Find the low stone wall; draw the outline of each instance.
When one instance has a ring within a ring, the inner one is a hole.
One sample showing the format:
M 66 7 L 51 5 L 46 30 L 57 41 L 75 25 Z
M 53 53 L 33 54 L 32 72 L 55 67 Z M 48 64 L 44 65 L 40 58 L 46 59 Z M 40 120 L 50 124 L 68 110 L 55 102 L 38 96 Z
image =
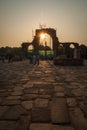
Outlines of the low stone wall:
M 84 64 L 84 60 L 82 59 L 54 59 L 54 65 L 68 66 L 83 66 Z

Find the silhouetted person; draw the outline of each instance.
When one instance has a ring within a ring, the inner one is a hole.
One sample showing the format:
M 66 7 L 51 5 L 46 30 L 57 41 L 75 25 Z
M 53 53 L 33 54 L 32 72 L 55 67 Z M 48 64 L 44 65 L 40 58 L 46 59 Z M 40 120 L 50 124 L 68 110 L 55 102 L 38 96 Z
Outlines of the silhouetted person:
M 31 65 L 33 62 L 33 56 L 31 56 L 29 57 L 30 63 Z
M 12 58 L 12 57 L 9 53 L 8 58 L 8 63 L 11 62 Z
M 1 56 L 2 63 L 6 62 L 5 61 L 5 56 L 3 56 L 5 55 Z
M 33 65 L 37 64 L 36 63 L 36 55 L 33 55 Z
M 36 62 L 38 66 L 39 64 L 39 55 L 36 56 Z

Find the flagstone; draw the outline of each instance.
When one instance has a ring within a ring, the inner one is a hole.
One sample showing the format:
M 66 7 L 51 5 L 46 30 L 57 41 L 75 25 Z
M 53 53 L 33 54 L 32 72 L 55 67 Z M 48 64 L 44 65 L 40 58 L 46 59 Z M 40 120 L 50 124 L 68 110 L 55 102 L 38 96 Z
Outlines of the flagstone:
M 32 122 L 50 122 L 51 120 L 51 114 L 50 116 L 51 112 L 50 114 L 50 109 L 46 108 L 32 108 Z
M 30 126 L 29 130 L 53 130 L 51 128 L 51 124 L 45 123 L 32 123 Z
M 38 94 L 23 94 L 23 97 L 22 95 L 21 100 L 25 100 L 23 101 L 27 100 L 25 101 L 29 100 L 27 101 L 32 100 L 33 100 L 37 98 L 38 96 Z
M 81 108 L 76 107 L 70 110 L 70 118 L 73 125 L 76 129 L 77 130 L 87 130 L 87 120 L 84 116 L 81 110 L 79 109 Z
M 67 98 L 67 103 L 69 107 L 76 107 L 78 103 L 77 103 L 76 99 L 72 97 L 73 98 Z
M 28 110 L 32 109 L 33 105 L 33 101 L 23 101 L 22 104 L 23 107 Z
M 70 122 L 69 118 L 68 107 L 67 109 L 66 99 L 64 98 L 53 98 L 51 104 L 51 117 L 52 123 L 62 123 L 60 124 L 65 123 L 69 123 Z
M 11 99 L 7 99 L 2 102 L 1 103 L 2 106 L 9 106 L 18 105 L 22 102 L 20 100 L 16 99 L 15 100 Z
M 15 105 L 17 106 L 13 106 L 8 109 L 4 114 L 2 118 L 5 120 L 18 120 L 20 117 L 20 115 L 26 115 L 27 113 L 27 112 L 24 108 L 19 105 Z
M 0 130 L 17 130 L 15 129 L 16 127 L 16 121 L 0 121 Z
M 24 93 L 27 94 L 38 94 L 38 89 L 33 87 L 32 88 L 28 88 L 24 89 Z
M 43 107 L 41 108 L 45 107 L 48 107 L 49 100 L 47 99 L 43 99 L 37 98 L 34 102 L 34 107 Z

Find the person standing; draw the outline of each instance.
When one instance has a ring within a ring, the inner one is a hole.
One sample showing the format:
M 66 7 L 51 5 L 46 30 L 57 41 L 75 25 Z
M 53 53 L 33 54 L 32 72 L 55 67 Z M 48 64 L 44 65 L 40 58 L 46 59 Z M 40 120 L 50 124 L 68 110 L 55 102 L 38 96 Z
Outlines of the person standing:
M 33 55 L 33 65 L 37 64 L 36 63 L 36 55 Z
M 38 54 L 36 58 L 37 64 L 38 66 L 39 64 L 39 56 Z

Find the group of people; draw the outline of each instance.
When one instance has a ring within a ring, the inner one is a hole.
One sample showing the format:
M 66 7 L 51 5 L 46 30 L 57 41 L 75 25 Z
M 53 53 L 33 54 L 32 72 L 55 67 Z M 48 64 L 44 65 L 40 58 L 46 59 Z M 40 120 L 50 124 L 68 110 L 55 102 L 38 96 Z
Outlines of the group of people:
M 30 63 L 34 65 L 39 65 L 39 55 L 34 55 L 30 57 Z
M 3 54 L 1 57 L 0 55 L 0 59 L 2 62 L 3 64 L 5 61 L 5 56 Z
M 4 55 L 0 56 L 0 62 L 1 60 L 3 64 L 5 61 L 5 60 L 8 61 L 9 64 L 11 61 L 20 61 L 18 60 L 22 61 L 21 57 L 16 57 L 18 56 L 14 57 L 13 58 L 10 54 L 8 57 L 6 57 Z M 36 56 L 35 54 L 29 57 L 30 63 L 31 64 L 35 65 L 39 65 L 39 58 L 40 60 L 38 53 Z M 19 60 L 19 58 L 20 58 L 20 59 Z

